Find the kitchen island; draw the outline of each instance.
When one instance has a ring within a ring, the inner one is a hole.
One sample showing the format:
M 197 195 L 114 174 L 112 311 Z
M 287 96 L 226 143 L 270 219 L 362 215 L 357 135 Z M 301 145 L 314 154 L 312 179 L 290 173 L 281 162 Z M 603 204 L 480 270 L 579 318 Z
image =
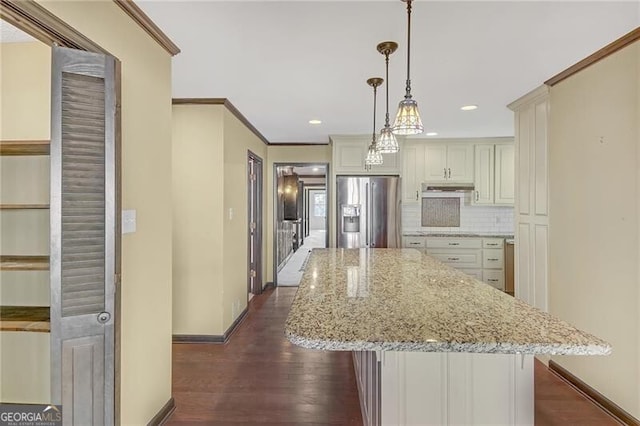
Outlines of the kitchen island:
M 354 360 L 365 424 L 400 425 L 431 424 L 533 424 L 533 354 L 607 355 L 612 348 L 604 341 L 505 294 L 414 249 L 317 249 L 312 252 L 286 323 L 285 334 L 292 343 L 310 349 L 354 351 Z

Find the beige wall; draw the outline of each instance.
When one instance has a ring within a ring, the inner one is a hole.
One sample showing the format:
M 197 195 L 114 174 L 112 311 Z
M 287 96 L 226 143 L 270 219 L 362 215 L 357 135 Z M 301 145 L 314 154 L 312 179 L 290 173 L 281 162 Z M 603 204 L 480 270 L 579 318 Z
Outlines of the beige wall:
M 248 275 L 247 262 L 248 250 L 247 246 L 248 238 L 248 199 L 247 195 L 248 181 L 248 149 L 263 160 L 263 176 L 266 172 L 265 167 L 267 155 L 267 146 L 231 113 L 225 107 L 224 116 L 224 223 L 223 227 L 224 237 L 224 261 L 223 316 L 223 329 L 227 329 L 247 305 L 248 291 L 247 279 Z M 265 275 L 265 249 L 266 239 L 263 239 L 263 278 Z M 266 212 L 263 208 L 263 228 L 267 225 L 266 218 Z
M 12 140 L 50 139 L 50 76 L 51 48 L 39 42 L 24 43 L 0 43 L 0 140 Z M 50 366 L 49 333 L 1 332 L 0 337 L 0 401 L 7 402 L 50 403 Z M 0 203 L 49 203 L 49 160 L 47 156 L 27 157 L 1 156 L 0 161 Z M 0 254 L 49 254 L 49 210 L 18 211 L 4 210 L 0 212 Z M 1 271 L 0 276 L 0 305 L 26 305 L 49 306 L 49 272 L 33 271 Z
M 137 210 L 137 232 L 122 236 L 121 333 L 121 423 L 128 425 L 146 424 L 163 406 L 171 396 L 172 265 L 171 240 L 171 122 L 171 56 L 113 2 L 96 0 L 79 2 L 37 0 L 48 10 L 118 58 L 122 63 L 122 156 L 122 208 Z
M 637 314 L 638 322 L 638 337 L 636 347 L 637 354 L 640 354 L 640 313 Z M 640 366 L 636 372 L 636 376 L 635 380 L 638 387 L 638 395 L 640 395 Z M 636 261 L 638 278 L 640 275 L 640 248 L 637 253 L 637 259 Z M 636 110 L 636 123 L 640 123 L 640 104 Z M 638 165 L 640 165 L 640 146 L 636 151 L 636 160 Z M 636 46 L 638 60 L 637 65 L 640 73 L 640 49 Z M 636 182 L 637 187 L 640 192 L 640 172 L 637 173 Z M 636 199 L 636 204 L 637 212 L 640 212 L 640 195 Z M 640 307 L 640 289 L 637 292 L 637 302 L 636 306 Z M 640 124 L 637 127 L 637 140 L 640 144 Z M 637 99 L 640 100 L 640 84 L 637 84 Z M 640 224 L 637 228 L 637 239 L 640 243 Z M 640 417 L 637 411 L 640 411 L 640 401 L 638 403 L 639 408 L 636 411 L 636 418 Z M 640 400 L 640 396 L 637 398 Z
M 267 151 L 267 157 L 268 159 L 265 171 L 267 177 L 264 189 L 265 203 L 267 211 L 267 221 L 265 222 L 266 234 L 266 247 L 267 251 L 266 264 L 267 272 L 265 276 L 265 282 L 273 282 L 273 262 L 274 256 L 273 243 L 274 199 L 274 177 L 273 175 L 274 163 L 331 163 L 332 150 L 330 145 L 308 146 L 281 146 L 269 145 Z
M 26 43 L 0 43 L 0 64 L 2 72 L 0 76 L 0 87 L 2 95 L 0 103 L 1 119 L 0 134 L 3 140 L 12 139 L 49 139 L 50 131 L 50 83 L 51 49 L 43 43 L 36 42 Z
M 551 88 L 549 161 L 550 173 L 550 231 L 549 286 L 550 312 L 610 342 L 614 353 L 607 357 L 553 357 L 559 363 L 634 416 L 640 419 L 640 261 L 640 152 L 640 42 L 636 42 Z
M 224 171 L 222 166 L 223 150 L 223 107 L 212 105 L 173 105 L 173 112 L 173 265 L 173 334 L 219 335 L 223 329 L 221 309 L 217 308 L 222 298 L 223 274 L 223 242 L 222 238 L 223 218 Z
M 174 231 L 174 334 L 221 336 L 247 306 L 248 291 L 247 282 L 247 227 L 248 211 L 247 188 L 247 156 L 249 150 L 266 161 L 266 145 L 222 105 L 174 105 L 173 155 Z M 263 240 L 263 258 L 267 242 Z M 266 209 L 263 213 L 263 222 L 266 222 Z

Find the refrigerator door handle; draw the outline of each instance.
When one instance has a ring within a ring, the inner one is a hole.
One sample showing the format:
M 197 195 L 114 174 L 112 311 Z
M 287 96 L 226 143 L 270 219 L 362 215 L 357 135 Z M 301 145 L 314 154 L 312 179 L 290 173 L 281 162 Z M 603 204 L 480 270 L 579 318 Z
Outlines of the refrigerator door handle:
M 370 222 L 369 213 L 369 206 L 370 202 L 369 197 L 369 183 L 365 183 L 365 222 L 366 220 L 365 227 L 366 233 L 365 246 L 368 247 L 369 245 L 369 226 Z
M 369 246 L 371 247 L 375 247 L 375 244 L 376 238 L 374 237 L 373 226 L 375 224 L 374 215 L 374 187 L 375 183 L 371 183 L 370 194 L 369 208 L 370 226 L 371 227 L 370 232 L 371 238 L 369 242 Z

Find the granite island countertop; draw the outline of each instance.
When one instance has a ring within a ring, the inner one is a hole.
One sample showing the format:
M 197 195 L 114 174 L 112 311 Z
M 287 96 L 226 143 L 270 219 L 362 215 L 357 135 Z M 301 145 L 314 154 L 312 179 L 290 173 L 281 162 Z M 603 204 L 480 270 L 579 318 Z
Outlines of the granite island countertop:
M 604 355 L 611 353 L 611 346 L 602 340 L 446 265 L 420 251 L 412 249 L 314 249 L 311 254 L 286 322 L 285 335 L 292 343 L 306 348 L 329 350 L 382 350 L 405 351 L 543 354 Z

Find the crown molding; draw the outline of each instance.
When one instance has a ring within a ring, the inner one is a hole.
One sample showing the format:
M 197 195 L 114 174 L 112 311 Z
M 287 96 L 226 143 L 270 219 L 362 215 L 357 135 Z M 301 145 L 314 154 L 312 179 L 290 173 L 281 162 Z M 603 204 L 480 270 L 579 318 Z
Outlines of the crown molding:
M 177 55 L 181 50 L 169 38 L 149 17 L 146 13 L 135 4 L 133 0 L 112 0 L 146 32 L 172 56 Z
M 108 52 L 85 36 L 67 24 L 44 7 L 32 0 L 0 0 L 0 17 L 40 41 L 50 46 L 55 44 L 59 46 L 99 53 L 110 54 Z
M 601 60 L 612 54 L 637 41 L 640 40 L 640 27 L 637 28 L 628 33 L 589 56 L 544 82 L 547 86 L 553 86 Z
M 270 142 L 269 145 L 272 146 L 327 146 L 330 144 L 327 142 L 316 143 L 308 142 Z
M 519 109 L 524 105 L 528 105 L 533 102 L 541 101 L 549 97 L 549 86 L 544 84 L 524 95 L 507 105 L 510 110 L 515 111 Z
M 272 145 L 263 134 L 259 132 L 237 108 L 226 98 L 172 98 L 172 105 L 220 105 L 224 106 L 241 122 L 259 138 L 266 145 Z

